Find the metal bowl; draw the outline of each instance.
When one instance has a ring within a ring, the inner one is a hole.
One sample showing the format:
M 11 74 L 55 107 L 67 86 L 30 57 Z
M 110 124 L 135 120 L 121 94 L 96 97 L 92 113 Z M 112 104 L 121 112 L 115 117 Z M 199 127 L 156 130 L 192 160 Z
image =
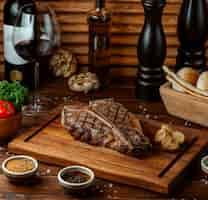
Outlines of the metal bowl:
M 23 155 L 20 155 L 16 156 L 12 156 L 3 161 L 2 166 L 2 170 L 4 175 L 10 180 L 14 182 L 19 182 L 28 180 L 35 176 L 38 169 L 39 165 L 37 160 L 29 156 Z M 27 159 L 32 161 L 33 163 L 34 168 L 31 170 L 24 172 L 15 172 L 11 171 L 6 168 L 7 163 L 12 160 L 16 160 L 14 159 Z
M 208 174 L 208 165 L 204 163 L 207 161 L 208 164 L 208 156 L 206 156 L 202 158 L 201 163 L 201 168 L 204 173 Z
M 94 172 L 90 169 L 86 167 L 80 166 L 68 166 L 70 167 L 63 168 L 63 169 L 59 171 L 58 176 L 58 180 L 59 184 L 65 188 L 66 189 L 72 192 L 76 192 L 81 190 L 86 189 L 92 186 L 94 182 L 95 178 Z M 80 172 L 85 174 L 89 176 L 90 178 L 86 182 L 78 183 L 72 183 L 64 180 L 63 177 L 64 175 L 68 173 L 69 172 Z

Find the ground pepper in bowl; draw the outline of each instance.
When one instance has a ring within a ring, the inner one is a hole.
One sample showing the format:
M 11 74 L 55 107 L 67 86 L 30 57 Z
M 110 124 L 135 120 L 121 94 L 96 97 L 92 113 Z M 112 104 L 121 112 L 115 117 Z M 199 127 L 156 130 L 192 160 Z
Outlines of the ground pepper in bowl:
M 84 173 L 77 171 L 71 171 L 73 172 L 69 172 L 63 175 L 62 176 L 63 180 L 70 183 L 82 183 L 87 182 L 90 178 L 90 176 Z
M 59 184 L 67 191 L 71 193 L 81 194 L 82 193 L 86 193 L 93 185 L 95 180 L 95 176 L 93 171 L 90 169 L 86 167 L 77 165 L 74 166 L 69 166 L 60 170 L 57 177 L 58 179 Z

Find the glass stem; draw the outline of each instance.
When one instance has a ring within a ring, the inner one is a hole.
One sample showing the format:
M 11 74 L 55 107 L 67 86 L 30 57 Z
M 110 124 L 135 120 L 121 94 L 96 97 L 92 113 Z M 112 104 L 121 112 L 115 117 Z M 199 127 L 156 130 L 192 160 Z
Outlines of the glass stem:
M 39 62 L 35 62 L 34 75 L 34 88 L 36 91 L 39 87 L 40 83 L 40 67 Z M 33 106 L 35 111 L 36 109 L 36 112 L 39 112 L 38 108 L 39 109 L 38 103 L 39 99 L 40 98 L 36 95 L 34 95 L 33 98 L 34 105 Z
M 35 89 L 34 87 L 35 90 L 39 88 L 40 80 L 40 67 L 39 62 L 37 62 L 35 63 L 34 74 L 34 81 L 35 81 L 34 85 Z

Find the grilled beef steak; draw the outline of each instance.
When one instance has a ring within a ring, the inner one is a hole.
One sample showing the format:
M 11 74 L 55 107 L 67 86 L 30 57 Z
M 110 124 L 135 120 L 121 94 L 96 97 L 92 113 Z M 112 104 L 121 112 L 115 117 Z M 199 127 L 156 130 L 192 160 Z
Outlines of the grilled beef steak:
M 151 150 L 151 145 L 149 140 L 142 132 L 139 121 L 136 117 L 132 114 L 122 105 L 116 102 L 112 99 L 105 99 L 103 100 L 99 100 L 91 101 L 89 105 L 75 106 L 71 105 L 65 106 L 62 112 L 62 124 L 70 133 L 75 139 L 94 145 L 106 147 L 113 149 L 122 153 L 129 154 L 138 157 Z

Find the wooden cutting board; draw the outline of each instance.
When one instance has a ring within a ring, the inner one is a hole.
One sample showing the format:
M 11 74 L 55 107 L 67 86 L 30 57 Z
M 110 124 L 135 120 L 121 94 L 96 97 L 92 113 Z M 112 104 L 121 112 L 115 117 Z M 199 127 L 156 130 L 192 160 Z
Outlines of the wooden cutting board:
M 85 165 L 93 169 L 98 177 L 117 182 L 131 185 L 162 193 L 169 193 L 173 191 L 176 186 L 183 178 L 187 171 L 190 164 L 203 149 L 207 143 L 202 135 L 203 133 L 197 130 L 181 127 L 177 127 L 177 129 L 183 131 L 188 139 L 187 147 L 176 153 L 169 153 L 160 151 L 156 146 L 152 153 L 152 154 L 140 159 L 127 156 L 106 148 L 93 146 L 77 141 L 75 141 L 65 129 L 61 127 L 60 120 L 60 115 L 56 115 L 40 127 L 34 127 L 20 135 L 9 144 L 9 151 L 20 154 L 27 154 L 33 156 L 39 160 L 45 162 L 65 166 L 73 164 Z M 149 121 L 141 120 L 144 132 L 152 136 L 160 126 L 159 122 L 148 120 Z

